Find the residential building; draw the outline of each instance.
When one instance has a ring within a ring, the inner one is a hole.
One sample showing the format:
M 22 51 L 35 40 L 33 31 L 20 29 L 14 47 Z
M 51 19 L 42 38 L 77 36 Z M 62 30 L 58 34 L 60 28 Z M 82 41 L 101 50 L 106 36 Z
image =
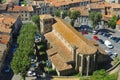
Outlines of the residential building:
M 80 7 L 76 7 L 70 8 L 71 12 L 72 10 L 76 10 L 80 12 L 80 16 L 77 18 L 76 22 L 82 25 L 87 25 L 92 26 L 88 23 L 90 23 L 89 18 L 89 11 L 87 7 L 86 6 L 82 6 Z M 78 25 L 77 27 L 79 27 Z
M 0 32 L 7 35 L 11 35 L 13 37 L 17 37 L 19 33 L 19 31 L 22 25 L 21 17 L 17 14 L 0 14 Z
M 31 17 L 34 13 L 33 7 L 30 5 L 24 6 L 20 6 L 14 5 L 10 7 L 9 6 L 7 12 L 10 14 L 19 14 L 22 20 L 23 21 L 27 20 L 31 20 Z
M 79 72 L 78 71 L 83 75 L 87 75 L 92 74 L 93 71 L 96 70 L 97 65 L 99 62 L 97 61 L 101 60 L 97 57 L 101 55 L 102 55 L 99 49 L 90 41 L 85 38 L 82 34 L 78 32 L 70 25 L 63 20 L 59 18 L 52 18 L 52 16 L 51 16 L 47 14 L 43 15 L 40 15 L 40 24 L 44 24 L 45 25 L 41 25 L 41 31 L 43 31 L 45 29 L 44 34 L 44 35 L 47 40 L 48 49 L 47 52 L 48 58 L 51 60 L 53 69 L 55 69 L 59 77 L 60 76 L 68 75 L 75 72 L 75 71 Z M 46 31 L 46 29 L 44 28 L 51 28 Z M 50 23 L 53 22 L 52 24 Z M 47 26 L 48 25 L 50 26 Z
M 0 56 L 1 63 L 0 63 L 3 67 L 4 59 L 6 56 L 6 55 L 10 54 L 11 46 L 12 48 L 13 44 L 15 41 L 19 33 L 19 31 L 22 25 L 22 23 L 21 19 L 19 15 L 11 14 L 0 14 L 0 50 L 4 50 L 2 51 L 1 52 L 1 56 L 0 54 L 1 58 Z M 1 66 L 0 69 L 2 68 Z

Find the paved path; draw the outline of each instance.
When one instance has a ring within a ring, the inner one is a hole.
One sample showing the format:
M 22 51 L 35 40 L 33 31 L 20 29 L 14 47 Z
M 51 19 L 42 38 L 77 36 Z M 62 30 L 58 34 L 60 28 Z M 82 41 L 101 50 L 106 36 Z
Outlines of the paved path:
M 118 78 L 117 80 L 120 80 L 120 71 L 119 69 Z

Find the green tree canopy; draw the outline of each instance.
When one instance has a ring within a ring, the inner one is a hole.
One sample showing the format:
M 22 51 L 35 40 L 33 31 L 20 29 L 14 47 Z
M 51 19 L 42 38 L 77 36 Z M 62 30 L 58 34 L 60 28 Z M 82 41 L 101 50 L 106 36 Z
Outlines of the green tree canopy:
M 101 70 L 95 71 L 91 77 L 90 80 L 117 80 L 117 75 L 116 74 L 108 75 L 106 71 L 103 69 Z
M 32 21 L 37 24 L 39 24 L 39 16 L 35 14 L 35 15 L 32 16 Z
M 56 10 L 55 12 L 54 10 L 54 16 L 59 17 L 60 17 L 61 11 L 60 10 Z
M 19 46 L 14 54 L 14 56 L 11 63 L 11 66 L 15 74 L 21 73 L 20 74 L 23 78 L 25 80 L 25 78 L 28 68 L 29 70 L 30 62 L 30 56 L 33 52 L 34 51 L 33 47 L 34 43 L 34 38 L 37 31 L 37 29 L 36 25 L 31 23 L 26 23 L 28 24 L 24 24 L 21 29 L 20 34 L 18 37 L 17 44 L 18 42 Z
M 99 24 L 97 23 L 100 22 L 102 17 L 102 15 L 100 13 L 96 12 L 90 12 L 89 17 L 89 18 L 92 22 L 94 27 Z
M 74 23 L 76 19 L 80 16 L 80 12 L 76 10 L 72 10 L 74 11 L 69 11 L 68 14 L 71 19 L 71 25 L 74 26 Z
M 71 11 L 69 13 L 69 17 L 74 20 L 78 18 L 80 16 L 80 12 L 76 10 Z
M 118 17 L 115 15 L 108 21 L 108 26 L 114 29 L 115 28 Z

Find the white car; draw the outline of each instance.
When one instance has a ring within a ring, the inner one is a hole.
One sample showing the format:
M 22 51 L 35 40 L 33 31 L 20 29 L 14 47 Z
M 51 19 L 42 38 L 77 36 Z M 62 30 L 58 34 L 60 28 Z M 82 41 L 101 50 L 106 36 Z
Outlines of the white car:
M 106 40 L 105 39 L 104 43 L 108 48 L 112 49 L 114 47 L 110 41 Z
M 27 76 L 36 76 L 36 73 L 33 71 L 28 71 L 27 74 Z

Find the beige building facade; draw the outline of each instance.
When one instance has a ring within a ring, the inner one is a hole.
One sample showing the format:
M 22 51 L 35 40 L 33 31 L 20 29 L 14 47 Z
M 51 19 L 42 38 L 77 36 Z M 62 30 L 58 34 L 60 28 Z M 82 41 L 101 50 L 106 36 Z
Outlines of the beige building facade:
M 81 33 L 79 33 L 70 25 L 63 20 L 59 18 L 54 18 L 51 16 L 47 14 L 45 14 L 43 18 L 43 15 L 40 15 L 40 24 L 45 24 L 40 26 L 41 28 L 41 32 L 43 32 L 45 37 L 47 41 L 48 48 L 47 53 L 48 57 L 51 61 L 52 63 L 53 69 L 55 69 L 58 75 L 58 76 L 62 76 L 71 74 L 75 72 L 79 72 L 83 75 L 87 75 L 92 74 L 93 71 L 96 70 L 97 64 L 97 57 L 100 53 L 97 47 L 96 47 L 89 41 L 84 37 L 83 37 Z M 44 21 L 48 20 L 48 19 L 54 22 L 48 27 L 47 25 L 51 23 L 49 20 L 50 23 L 43 23 L 43 19 Z M 50 28 L 49 30 L 47 29 L 45 29 L 45 27 Z

